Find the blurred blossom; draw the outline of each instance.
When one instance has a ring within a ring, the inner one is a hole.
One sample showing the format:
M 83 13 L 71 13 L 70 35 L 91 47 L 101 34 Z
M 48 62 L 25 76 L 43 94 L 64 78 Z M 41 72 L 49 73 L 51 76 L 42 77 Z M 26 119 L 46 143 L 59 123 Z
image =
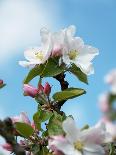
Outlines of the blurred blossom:
M 14 123 L 19 122 L 28 123 L 26 124 L 31 124 L 31 123 L 26 113 L 25 112 L 21 112 L 19 116 L 15 116 L 11 118 L 13 122 Z
M 8 151 L 12 152 L 12 146 L 10 144 L 6 143 L 1 145 L 3 149 L 4 149 Z
M 105 82 L 109 84 L 110 84 L 111 88 L 111 92 L 114 94 L 116 94 L 116 69 L 114 69 L 108 73 L 105 77 Z
M 106 130 L 109 134 L 110 132 L 110 134 L 112 137 L 112 139 L 116 140 L 116 124 L 115 124 L 108 119 L 107 117 L 103 117 L 96 125 L 97 127 L 101 125 L 103 122 L 105 125 Z
M 99 97 L 99 105 L 102 112 L 108 112 L 109 108 L 108 97 L 108 93 L 103 93 L 105 94 L 101 94 Z

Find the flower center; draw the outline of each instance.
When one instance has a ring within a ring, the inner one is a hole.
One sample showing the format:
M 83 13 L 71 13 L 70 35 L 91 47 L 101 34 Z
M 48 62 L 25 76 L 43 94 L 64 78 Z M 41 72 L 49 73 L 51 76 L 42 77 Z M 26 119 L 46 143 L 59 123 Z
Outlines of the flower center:
M 70 60 L 74 60 L 77 56 L 77 51 L 75 50 L 71 50 L 68 55 L 70 59 Z
M 84 144 L 82 142 L 78 141 L 74 143 L 74 148 L 77 150 L 82 151 Z
M 40 51 L 36 53 L 35 54 L 36 58 L 40 60 L 43 60 L 44 56 L 43 57 L 43 53 L 44 52 Z

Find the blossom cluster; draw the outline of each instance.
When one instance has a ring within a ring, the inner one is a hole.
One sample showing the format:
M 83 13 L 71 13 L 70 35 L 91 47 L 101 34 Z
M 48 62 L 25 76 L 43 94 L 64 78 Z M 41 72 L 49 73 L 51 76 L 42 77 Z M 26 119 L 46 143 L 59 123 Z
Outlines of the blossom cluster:
M 75 34 L 76 30 L 75 26 L 72 25 L 67 28 L 63 29 L 58 32 L 52 33 L 46 28 L 42 28 L 40 32 L 41 40 L 41 46 L 39 47 L 34 48 L 26 50 L 24 53 L 25 58 L 29 61 L 21 61 L 18 63 L 22 66 L 27 67 L 33 67 L 36 65 L 44 64 L 50 57 L 60 57 L 59 61 L 59 65 L 63 63 L 67 66 L 71 65 L 73 63 L 78 67 L 82 70 L 81 71 L 88 75 L 94 73 L 94 69 L 91 61 L 92 61 L 95 56 L 99 54 L 99 53 L 98 49 L 93 47 L 89 45 L 85 45 L 83 40 L 79 37 L 75 37 Z
M 60 109 L 63 105 L 68 99 L 72 99 L 86 93 L 84 89 L 79 88 L 71 87 L 65 77 L 65 73 L 69 72 L 76 76 L 78 80 L 87 84 L 88 82 L 87 75 L 94 73 L 94 69 L 92 63 L 95 56 L 99 54 L 98 49 L 89 45 L 84 44 L 84 41 L 79 37 L 75 37 L 76 30 L 75 26 L 71 25 L 69 27 L 53 33 L 46 28 L 40 29 L 41 43 L 40 47 L 32 48 L 25 51 L 24 55 L 27 61 L 19 61 L 19 64 L 24 67 L 29 67 L 31 69 L 26 77 L 23 82 L 23 86 L 24 96 L 29 96 L 36 101 L 37 111 L 33 114 L 33 118 L 32 122 L 24 111 L 19 116 L 11 117 L 6 120 L 0 121 L 2 128 L 0 130 L 0 134 L 6 139 L 6 143 L 1 146 L 8 151 L 17 155 L 17 149 L 19 154 L 20 151 L 24 153 L 20 155 L 86 155 L 105 155 L 106 151 L 104 145 L 107 146 L 108 150 L 110 154 L 115 151 L 107 144 L 114 142 L 115 136 L 115 129 L 111 130 L 111 125 L 108 124 L 109 118 L 103 117 L 103 119 L 94 126 L 90 128 L 88 124 L 82 128 L 78 128 L 72 116 L 68 116 Z M 43 86 L 43 78 L 45 79 L 47 77 L 51 77 L 60 82 L 61 90 L 56 92 L 52 95 L 52 86 L 47 82 Z M 114 70 L 106 79 L 112 86 L 113 93 L 110 94 L 110 98 L 114 100 L 116 94 L 114 93 L 116 89 L 116 73 Z M 107 93 L 101 97 L 100 102 L 101 108 L 104 114 L 109 113 L 109 94 Z M 39 77 L 37 87 L 32 86 L 29 82 L 37 76 Z M 3 80 L 0 80 L 0 87 L 2 88 L 4 84 Z

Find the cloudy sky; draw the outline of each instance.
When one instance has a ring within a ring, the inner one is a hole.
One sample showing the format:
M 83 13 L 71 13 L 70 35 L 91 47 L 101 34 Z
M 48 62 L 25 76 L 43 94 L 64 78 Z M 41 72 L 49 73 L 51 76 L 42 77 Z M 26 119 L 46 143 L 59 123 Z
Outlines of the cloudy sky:
M 100 49 L 100 55 L 95 59 L 94 64 L 95 70 L 95 74 L 89 77 L 89 84 L 87 87 L 85 84 L 79 83 L 75 77 L 72 83 L 72 76 L 69 76 L 69 80 L 72 86 L 75 86 L 83 88 L 87 90 L 87 94 L 78 98 L 78 99 L 71 100 L 64 105 L 63 110 L 68 114 L 73 114 L 77 121 L 79 125 L 83 125 L 87 123 L 91 125 L 95 124 L 99 120 L 101 115 L 98 108 L 97 101 L 98 95 L 106 89 L 108 91 L 108 87 L 104 84 L 103 79 L 104 75 L 111 69 L 116 67 L 116 36 L 115 38 L 116 30 L 116 1 L 114 0 L 60 0 L 0 0 L 0 78 L 4 79 L 7 85 L 4 89 L 0 91 L 0 117 L 3 118 L 8 115 L 12 116 L 20 113 L 20 111 L 25 111 L 30 115 L 30 119 L 36 108 L 36 105 L 32 99 L 28 97 L 24 97 L 22 93 L 22 82 L 25 76 L 28 72 L 28 70 L 18 65 L 18 61 L 24 59 L 23 53 L 25 49 L 31 47 L 39 45 L 40 41 L 39 35 L 39 31 L 41 27 L 46 27 L 51 30 L 55 31 L 73 24 L 77 26 L 77 35 L 83 38 L 86 44 L 90 44 Z M 51 80 L 51 84 L 55 84 L 56 81 Z M 54 90 L 58 89 L 56 85 L 55 85 Z

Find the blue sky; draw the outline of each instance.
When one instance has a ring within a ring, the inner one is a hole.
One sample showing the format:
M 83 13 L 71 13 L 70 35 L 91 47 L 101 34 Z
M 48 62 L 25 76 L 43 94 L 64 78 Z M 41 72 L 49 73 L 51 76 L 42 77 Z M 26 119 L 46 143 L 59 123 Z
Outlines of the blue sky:
M 116 30 L 116 4 L 115 0 L 49 0 L 7 0 L 1 0 L 0 3 L 0 78 L 4 79 L 7 85 L 4 89 L 0 91 L 0 117 L 12 116 L 18 114 L 22 111 L 25 111 L 29 114 L 30 118 L 36 109 L 36 104 L 32 99 L 28 97 L 24 97 L 22 91 L 22 82 L 25 76 L 29 70 L 22 67 L 18 65 L 18 61 L 24 59 L 23 53 L 26 48 L 40 45 L 39 44 L 39 31 L 41 27 L 48 27 L 50 30 L 55 31 L 73 24 L 77 26 L 77 35 L 83 38 L 86 44 L 92 45 L 96 47 L 100 50 L 100 55 L 95 59 L 94 64 L 95 70 L 95 74 L 89 77 L 89 86 L 79 82 L 76 78 L 69 75 L 70 76 L 66 78 L 70 81 L 70 86 L 75 86 L 83 88 L 87 90 L 87 94 L 78 98 L 69 101 L 63 106 L 63 110 L 68 114 L 72 114 L 80 126 L 87 124 L 93 125 L 98 121 L 101 115 L 98 106 L 97 102 L 99 94 L 108 89 L 108 87 L 104 84 L 103 79 L 104 75 L 111 69 L 116 67 L 116 36 L 115 38 Z M 53 86 L 53 91 L 58 90 L 59 86 L 58 87 L 55 80 L 50 80 L 50 82 Z M 34 80 L 34 85 L 38 81 Z

